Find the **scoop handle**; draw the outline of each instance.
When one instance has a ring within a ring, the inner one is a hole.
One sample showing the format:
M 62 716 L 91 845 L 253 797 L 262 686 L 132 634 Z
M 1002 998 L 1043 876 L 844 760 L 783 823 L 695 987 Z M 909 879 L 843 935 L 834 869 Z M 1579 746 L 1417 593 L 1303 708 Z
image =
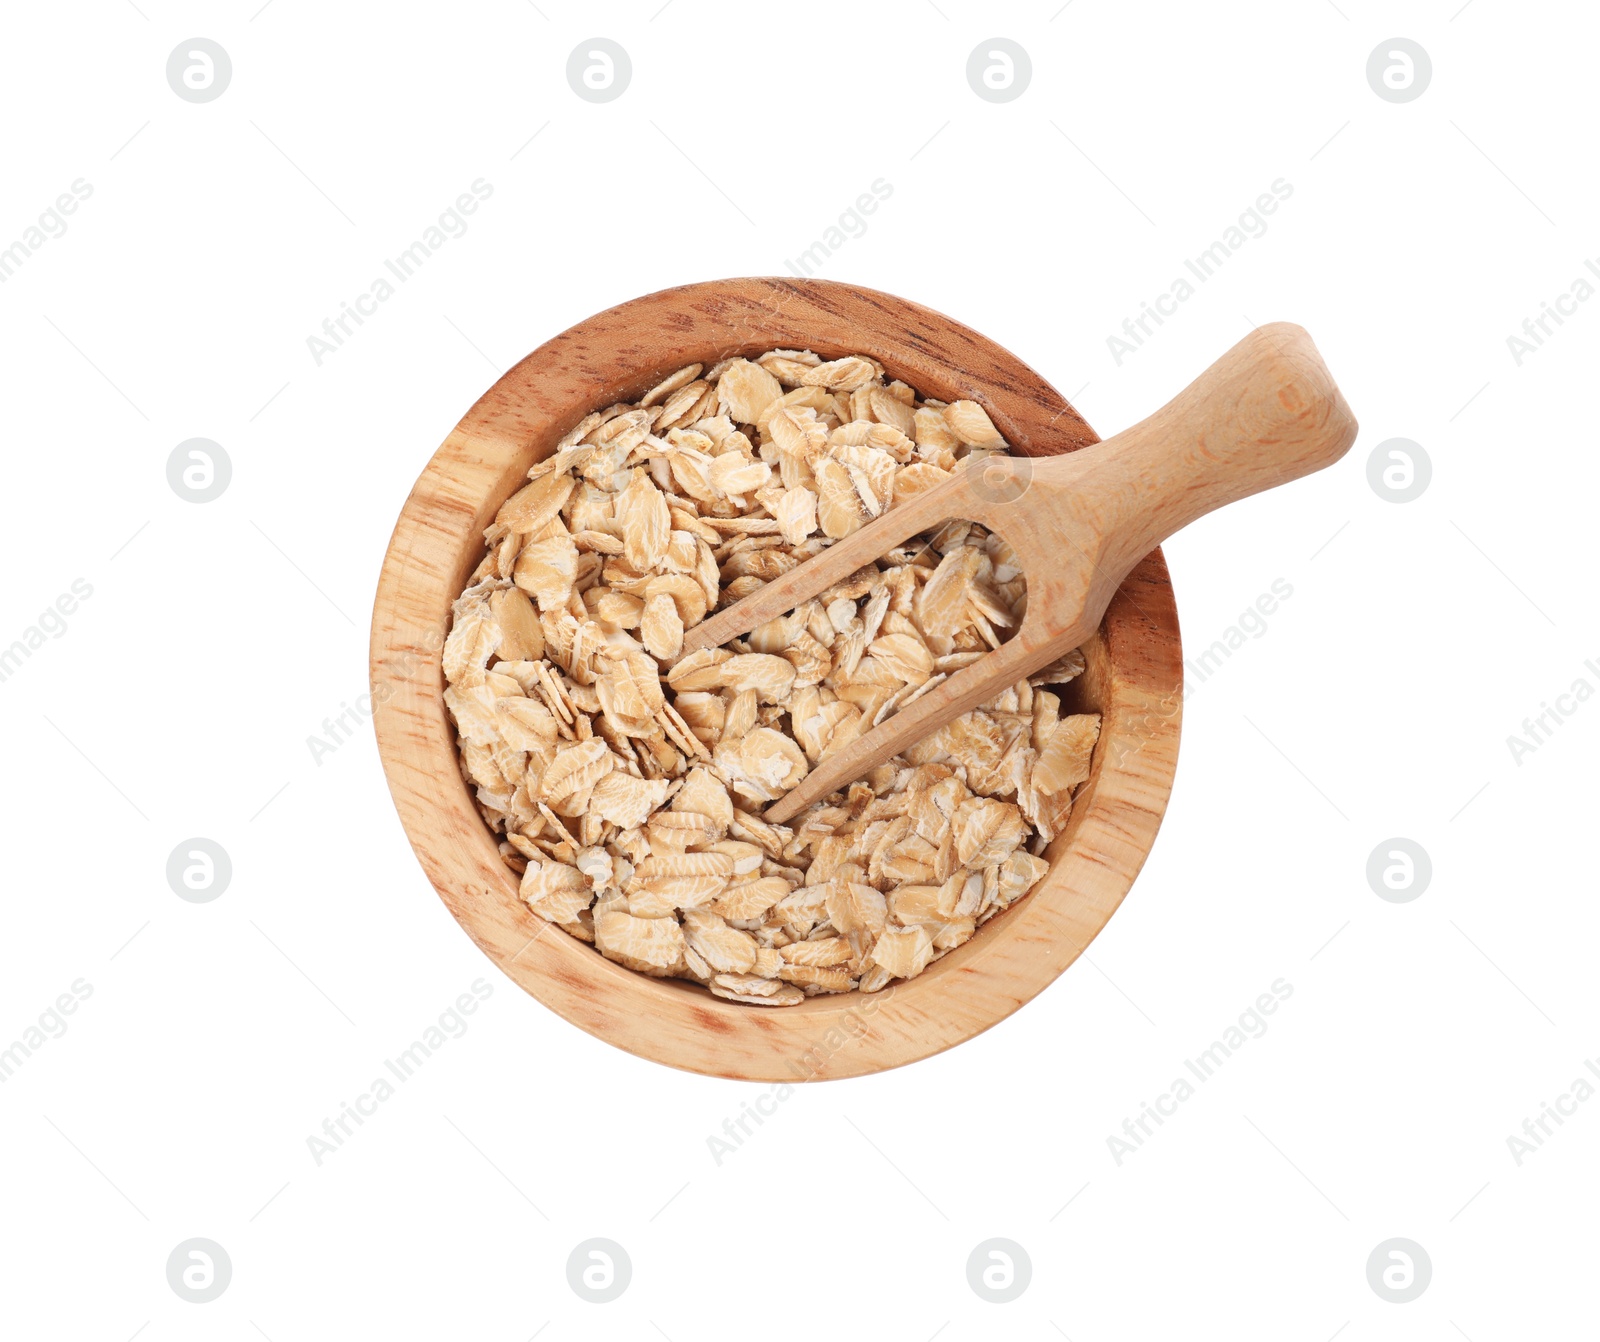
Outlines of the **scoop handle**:
M 1297 324 L 1273 323 L 1252 331 L 1156 413 L 1086 452 L 1096 457 L 1091 475 L 1103 534 L 1102 564 L 1123 572 L 1182 527 L 1217 508 L 1329 466 L 1342 457 L 1356 438 L 1358 424 L 1309 334 Z

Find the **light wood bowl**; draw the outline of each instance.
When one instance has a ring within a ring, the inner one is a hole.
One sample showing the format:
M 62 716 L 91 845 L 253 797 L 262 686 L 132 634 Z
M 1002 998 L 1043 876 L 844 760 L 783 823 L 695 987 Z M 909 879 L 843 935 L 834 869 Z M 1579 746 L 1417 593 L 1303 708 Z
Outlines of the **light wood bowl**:
M 817 996 L 793 1008 L 769 1009 L 722 1001 L 691 982 L 648 978 L 619 966 L 529 912 L 459 772 L 454 730 L 444 706 L 440 652 L 453 600 L 484 553 L 482 532 L 531 467 L 588 411 L 636 398 L 680 366 L 780 348 L 810 348 L 825 358 L 864 353 L 927 396 L 978 400 L 1016 452 L 1034 456 L 1073 450 L 1099 440 L 1068 402 L 1027 365 L 986 338 L 936 312 L 886 294 L 826 281 L 754 278 L 699 283 L 638 298 L 587 319 L 537 349 L 506 374 L 473 406 L 428 463 L 402 510 L 382 567 L 373 616 L 370 661 L 376 736 L 392 795 L 413 848 L 445 905 L 487 956 L 526 991 L 588 1033 L 644 1058 L 708 1075 L 770 1082 L 839 1078 L 885 1070 L 935 1054 L 986 1030 L 1041 992 L 1077 958 L 1117 909 L 1154 842 L 1175 771 L 1181 716 L 1181 648 L 1170 580 L 1159 549 L 1142 561 L 1119 590 L 1087 652 L 1088 670 L 1068 688 L 1064 711 L 1099 711 L 1104 718 L 1090 777 L 1078 793 L 1069 827 L 1046 851 L 1051 871 L 1033 891 L 919 976 L 872 995 Z

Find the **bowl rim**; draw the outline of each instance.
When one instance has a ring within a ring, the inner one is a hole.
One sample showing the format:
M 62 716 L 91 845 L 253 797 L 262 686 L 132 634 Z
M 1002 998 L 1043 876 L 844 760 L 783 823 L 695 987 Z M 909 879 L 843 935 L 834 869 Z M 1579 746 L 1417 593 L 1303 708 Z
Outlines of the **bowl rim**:
M 1081 954 L 1116 910 L 1153 845 L 1174 777 L 1182 713 L 1181 642 L 1170 580 L 1159 549 L 1140 562 L 1114 597 L 1088 656 L 1103 727 L 1089 778 L 1077 795 L 1069 827 L 1047 850 L 1052 869 L 1037 887 L 914 980 L 896 982 L 879 993 L 813 997 L 793 1008 L 767 1009 L 719 1000 L 696 984 L 648 977 L 618 965 L 528 910 L 461 776 L 438 663 L 451 605 L 484 551 L 481 533 L 531 465 L 588 411 L 637 397 L 684 364 L 784 347 L 868 354 L 925 395 L 978 400 L 1014 449 L 1031 456 L 1076 449 L 1099 440 L 1070 404 L 1034 370 L 991 340 L 929 308 L 878 291 L 824 280 L 759 277 L 710 281 L 657 291 L 595 314 L 541 345 L 507 372 L 476 402 L 429 460 L 407 498 L 385 554 L 372 613 L 370 674 L 376 738 L 389 787 L 409 842 L 445 906 L 489 958 L 523 989 L 579 1028 L 640 1057 L 706 1075 L 770 1082 L 799 1082 L 869 1074 L 932 1056 L 995 1025 L 1046 988 Z

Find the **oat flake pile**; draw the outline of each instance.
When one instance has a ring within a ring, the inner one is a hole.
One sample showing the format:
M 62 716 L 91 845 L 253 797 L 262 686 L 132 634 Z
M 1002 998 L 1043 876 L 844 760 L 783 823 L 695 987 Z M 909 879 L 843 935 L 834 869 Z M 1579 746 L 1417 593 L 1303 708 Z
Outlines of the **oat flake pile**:
M 1007 447 L 979 404 L 925 400 L 870 359 L 782 350 L 678 371 L 639 401 L 587 415 L 502 507 L 486 535 L 488 553 L 457 602 L 443 654 L 446 702 L 458 728 L 462 769 L 531 909 L 618 963 L 645 974 L 693 979 L 718 997 L 759 1006 L 791 1006 L 816 993 L 872 992 L 922 971 L 1045 875 L 1044 846 L 1064 827 L 1099 733 L 1098 714 L 1060 715 L 1059 686 L 1084 668 L 1075 652 L 780 827 L 758 814 L 821 760 L 1004 640 L 1024 614 L 1025 585 L 1010 547 L 975 524 L 956 521 L 906 544 L 817 599 L 725 646 L 678 659 L 684 631 L 902 501 L 946 479 L 961 460 Z

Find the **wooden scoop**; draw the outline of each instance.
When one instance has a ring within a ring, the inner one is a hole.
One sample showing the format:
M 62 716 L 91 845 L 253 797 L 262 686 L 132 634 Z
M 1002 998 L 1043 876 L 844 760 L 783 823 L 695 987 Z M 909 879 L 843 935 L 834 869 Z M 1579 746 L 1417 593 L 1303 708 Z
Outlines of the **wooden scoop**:
M 767 821 L 782 822 L 1082 644 L 1096 630 L 1115 591 L 1139 559 L 1189 522 L 1227 504 L 1321 469 L 1340 459 L 1356 437 L 1357 424 L 1308 334 L 1296 324 L 1277 323 L 1255 329 L 1156 414 L 1098 445 L 1050 458 L 991 456 L 908 501 L 685 634 L 682 655 L 734 639 L 816 597 L 905 540 L 955 517 L 977 522 L 1003 537 L 1015 552 L 1027 578 L 1027 612 L 1013 637 L 820 763 L 805 779 L 765 811 Z

